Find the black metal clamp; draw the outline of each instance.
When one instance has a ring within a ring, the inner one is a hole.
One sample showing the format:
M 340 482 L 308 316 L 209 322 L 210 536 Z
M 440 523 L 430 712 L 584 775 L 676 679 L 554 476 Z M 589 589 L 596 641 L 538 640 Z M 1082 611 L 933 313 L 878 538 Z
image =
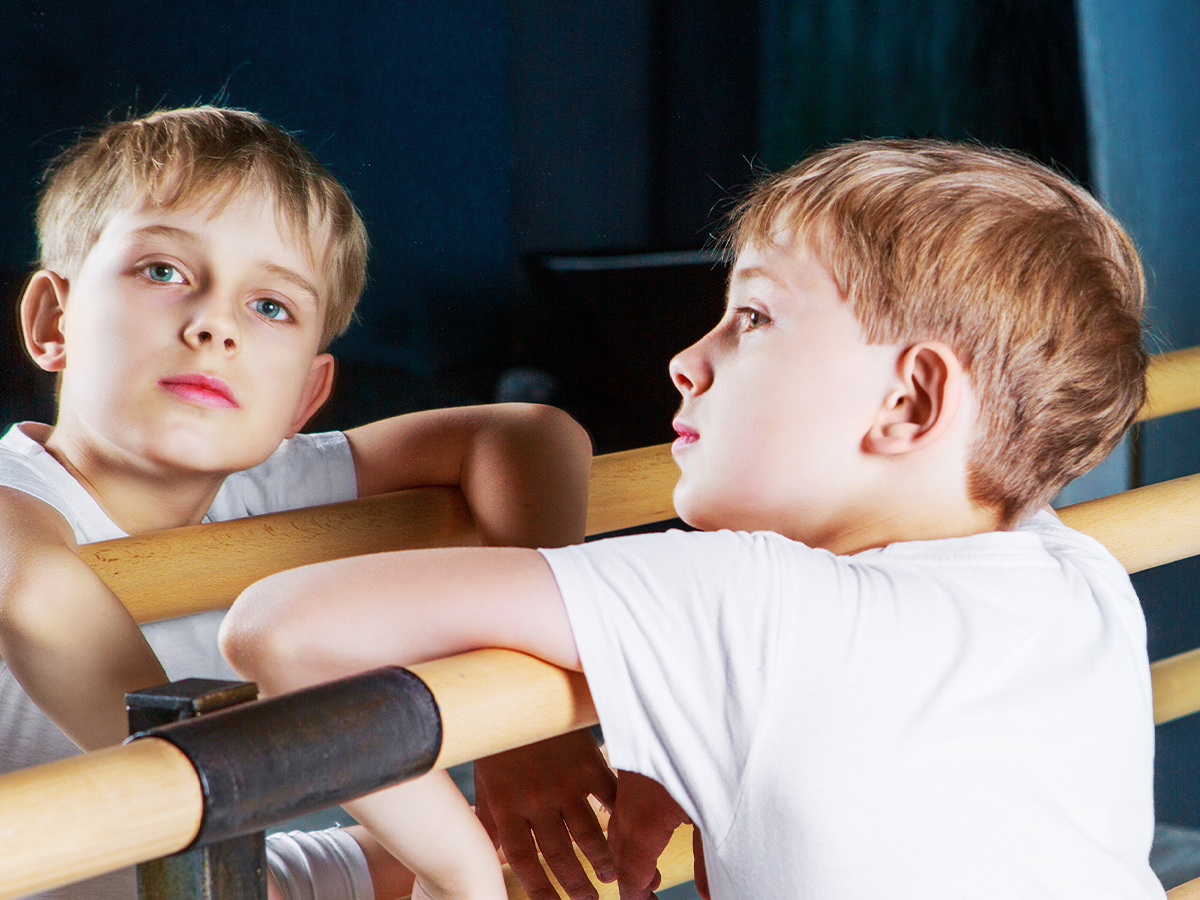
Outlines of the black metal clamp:
M 440 751 L 442 735 L 437 703 L 425 683 L 406 669 L 389 667 L 264 701 L 253 700 L 257 689 L 251 684 L 194 679 L 128 695 L 131 726 L 153 725 L 131 739 L 152 736 L 170 741 L 189 758 L 199 777 L 204 798 L 203 822 L 193 844 L 180 854 L 139 866 L 139 888 L 143 900 L 265 900 L 264 827 L 328 807 L 430 771 Z

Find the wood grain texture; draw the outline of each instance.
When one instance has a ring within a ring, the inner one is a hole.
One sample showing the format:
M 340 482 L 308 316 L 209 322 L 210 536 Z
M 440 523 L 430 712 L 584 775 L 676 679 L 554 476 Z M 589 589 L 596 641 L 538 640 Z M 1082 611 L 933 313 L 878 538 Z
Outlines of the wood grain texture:
M 337 558 L 396 549 L 478 545 L 473 521 L 460 491 L 455 488 L 422 488 L 328 505 L 225 522 L 198 525 L 83 545 L 79 553 L 142 623 L 194 612 L 228 607 L 244 588 L 261 578 L 284 569 Z
M 1194 347 L 1152 356 L 1147 373 L 1147 399 L 1137 418 L 1138 422 L 1194 409 L 1200 407 L 1200 347 Z
M 1200 475 L 1192 475 L 1065 507 L 1057 512 L 1066 524 L 1097 539 L 1132 573 L 1192 556 L 1200 552 Z
M 1200 711 L 1200 649 L 1196 649 L 1157 661 L 1150 666 L 1153 687 L 1154 724 L 1161 724 Z
M 1177 886 L 1166 892 L 1167 900 L 1200 900 L 1200 877 Z
M 410 667 L 432 691 L 442 715 L 442 747 L 435 765 L 440 768 L 458 764 L 598 723 L 598 718 L 583 674 L 569 672 L 528 655 L 512 650 L 482 649 Z
M 188 845 L 198 832 L 204 807 L 197 773 L 182 752 L 166 741 L 152 738 L 26 769 L 0 776 L 0 841 L 3 863 L 0 867 L 0 900 L 70 883 L 179 851 Z
M 673 491 L 680 474 L 672 456 L 670 443 L 598 456 L 594 459 L 589 488 L 587 530 L 588 536 L 674 518 Z

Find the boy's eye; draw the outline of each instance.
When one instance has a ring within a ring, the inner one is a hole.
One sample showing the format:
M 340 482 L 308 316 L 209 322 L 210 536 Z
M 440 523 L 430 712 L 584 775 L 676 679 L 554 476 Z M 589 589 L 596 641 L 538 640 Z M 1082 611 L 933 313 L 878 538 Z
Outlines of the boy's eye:
M 179 284 L 186 283 L 183 275 L 172 265 L 161 263 L 153 263 L 144 268 L 143 271 L 150 280 L 160 283 Z
M 745 330 L 752 330 L 766 324 L 770 321 L 769 317 L 763 312 L 757 309 L 746 307 L 737 310 L 736 316 L 740 321 L 741 327 Z
M 261 315 L 269 319 L 282 321 L 292 319 L 286 308 L 278 301 L 268 298 L 261 298 L 252 302 L 252 308 Z

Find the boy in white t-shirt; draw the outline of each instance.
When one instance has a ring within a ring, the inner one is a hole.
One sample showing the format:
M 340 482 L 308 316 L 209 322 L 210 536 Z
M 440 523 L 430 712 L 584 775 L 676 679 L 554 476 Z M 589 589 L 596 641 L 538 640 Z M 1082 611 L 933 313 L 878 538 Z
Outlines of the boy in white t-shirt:
M 429 411 L 388 419 L 342 433 L 298 434 L 331 391 L 335 363 L 324 348 L 348 326 L 364 282 L 368 236 L 347 191 L 290 135 L 250 112 L 209 107 L 165 111 L 110 125 L 79 140 L 50 165 L 37 216 L 41 263 L 21 298 L 21 324 L 34 363 L 59 375 L 56 423 L 15 425 L 0 442 L 0 529 L 5 547 L 0 580 L 0 772 L 119 742 L 126 736 L 124 693 L 187 676 L 233 677 L 215 645 L 220 613 L 191 616 L 139 628 L 121 603 L 78 556 L 81 543 L 346 499 L 424 485 L 461 485 L 484 543 L 562 544 L 582 540 L 591 445 L 581 427 L 553 408 L 514 404 Z M 132 898 L 132 879 L 65 889 L 59 896 Z
M 556 550 L 482 549 L 400 552 L 280 572 L 239 597 L 223 627 L 222 648 L 235 667 L 274 694 L 386 664 L 406 664 L 489 645 L 515 648 L 587 674 L 613 765 L 660 782 L 682 810 L 676 816 L 638 787 L 625 809 L 619 783 L 611 832 L 623 898 L 649 896 L 666 827 L 686 815 L 703 835 L 697 883 L 714 898 L 1162 897 L 1148 860 L 1153 824 L 1151 694 L 1141 610 L 1123 569 L 1100 544 L 1063 526 L 1044 504 L 1113 449 L 1143 401 L 1146 358 L 1139 339 L 1144 283 L 1136 251 L 1116 221 L 1086 192 L 1046 168 L 1007 152 L 930 141 L 874 141 L 835 146 L 760 184 L 735 212 L 729 242 L 735 260 L 722 322 L 670 364 L 682 401 L 673 451 L 681 472 L 674 503 L 682 518 L 703 532 L 634 536 Z M 438 773 L 355 802 L 355 816 L 418 874 L 414 897 L 501 898 L 504 890 L 486 835 Z

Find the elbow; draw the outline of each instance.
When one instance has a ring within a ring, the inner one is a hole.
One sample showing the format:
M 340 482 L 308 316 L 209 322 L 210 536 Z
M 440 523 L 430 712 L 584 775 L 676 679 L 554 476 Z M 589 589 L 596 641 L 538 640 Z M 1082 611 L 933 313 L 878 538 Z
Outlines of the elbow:
M 535 408 L 539 423 L 544 432 L 557 438 L 558 442 L 569 457 L 579 461 L 590 468 L 590 462 L 593 452 L 593 446 L 590 436 L 584 427 L 565 411 L 556 407 L 538 404 Z
M 526 442 L 532 439 L 538 443 L 550 447 L 574 460 L 590 461 L 593 450 L 591 439 L 586 430 L 569 414 L 556 406 L 534 403 L 509 403 L 499 405 L 510 410 L 510 420 L 517 428 L 516 437 Z
M 222 624 L 218 636 L 218 642 L 221 653 L 239 675 L 248 680 L 257 682 L 264 693 L 277 693 L 278 673 L 285 671 L 290 658 L 284 623 L 272 621 L 273 593 L 270 589 L 269 579 L 265 579 L 244 590 L 231 607 Z

